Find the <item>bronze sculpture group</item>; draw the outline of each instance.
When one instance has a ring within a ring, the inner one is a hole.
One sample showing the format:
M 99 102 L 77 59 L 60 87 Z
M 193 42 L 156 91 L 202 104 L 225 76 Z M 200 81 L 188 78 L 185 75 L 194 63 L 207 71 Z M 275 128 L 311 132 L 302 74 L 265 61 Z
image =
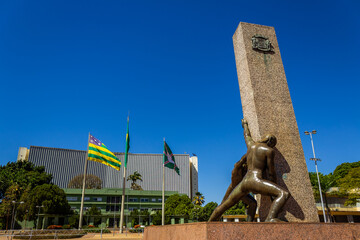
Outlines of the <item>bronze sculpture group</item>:
M 247 221 L 254 221 L 257 203 L 250 193 L 271 196 L 272 202 L 267 218 L 264 220 L 267 222 L 277 222 L 282 221 L 277 218 L 279 212 L 289 197 L 289 192 L 282 188 L 276 184 L 276 175 L 274 163 L 275 152 L 273 148 L 275 147 L 277 140 L 275 136 L 271 134 L 267 134 L 264 138 L 256 142 L 252 139 L 247 122 L 244 118 L 242 124 L 244 131 L 244 136 L 247 147 L 247 153 L 236 163 L 232 172 L 231 183 L 226 192 L 221 204 L 216 208 L 210 217 L 209 221 L 215 221 L 219 220 L 224 212 L 240 201 L 242 201 L 248 205 L 247 216 L 248 214 Z M 268 179 L 263 178 L 264 171 L 268 171 Z

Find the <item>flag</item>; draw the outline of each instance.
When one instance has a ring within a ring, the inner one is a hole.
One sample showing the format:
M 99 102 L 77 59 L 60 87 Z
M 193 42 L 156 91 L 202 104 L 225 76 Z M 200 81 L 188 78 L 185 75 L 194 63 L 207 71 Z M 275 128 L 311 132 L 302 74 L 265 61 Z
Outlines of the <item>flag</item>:
M 124 167 L 127 168 L 128 154 L 128 152 L 130 148 L 130 143 L 129 128 L 129 118 L 128 116 L 127 123 L 127 127 L 126 142 L 126 146 L 124 160 Z
M 91 134 L 89 140 L 88 146 L 89 144 L 88 156 L 88 160 L 95 161 L 106 165 L 115 168 L 116 170 L 120 170 L 121 162 L 112 152 L 108 150 L 106 146 L 99 140 L 93 136 Z
M 173 154 L 171 150 L 165 141 L 164 140 L 164 145 L 163 162 L 164 166 L 170 168 L 170 169 L 174 169 L 177 173 L 179 175 L 180 175 L 180 171 L 175 162 L 175 159 Z

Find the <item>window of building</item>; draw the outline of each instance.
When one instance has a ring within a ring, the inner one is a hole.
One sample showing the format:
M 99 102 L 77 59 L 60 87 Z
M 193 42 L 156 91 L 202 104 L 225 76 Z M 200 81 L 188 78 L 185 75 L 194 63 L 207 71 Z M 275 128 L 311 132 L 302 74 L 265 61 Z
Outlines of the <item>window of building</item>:
M 129 202 L 138 202 L 138 198 L 129 198 Z
M 94 197 L 94 199 L 93 197 L 94 201 L 102 202 L 100 201 L 102 201 L 102 197 Z
M 107 197 L 107 203 L 120 203 L 121 201 L 121 197 Z
M 108 205 L 106 206 L 106 210 L 107 212 L 111 211 L 111 212 L 115 211 L 119 211 L 120 210 L 120 206 L 118 205 L 116 206 L 112 205 Z
M 84 197 L 84 201 L 89 201 L 90 199 L 90 197 Z
M 129 209 L 128 207 L 129 211 L 133 211 L 137 209 L 136 207 L 129 207 Z
M 156 202 L 156 198 L 152 198 L 151 200 L 152 202 Z
M 65 198 L 69 201 L 77 201 L 78 199 L 78 197 L 67 197 Z
M 143 202 L 149 202 L 149 199 L 147 198 L 141 198 L 140 201 Z
M 158 198 L 158 202 L 162 202 L 162 198 Z

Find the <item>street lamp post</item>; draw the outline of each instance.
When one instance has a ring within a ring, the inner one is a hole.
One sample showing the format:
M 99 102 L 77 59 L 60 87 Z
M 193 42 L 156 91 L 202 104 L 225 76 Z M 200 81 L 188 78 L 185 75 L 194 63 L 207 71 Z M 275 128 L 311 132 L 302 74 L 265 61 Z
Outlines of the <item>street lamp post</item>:
M 16 209 L 16 205 L 17 203 L 21 204 L 25 203 L 23 201 L 19 202 L 13 201 L 12 202 L 14 205 L 13 212 L 13 216 L 12 227 L 10 228 L 14 229 L 15 225 L 16 218 L 16 214 L 17 210 Z
M 317 133 L 316 130 L 314 130 L 310 132 L 306 131 L 305 132 L 306 135 L 310 135 L 311 142 L 312 146 L 313 156 L 315 157 L 309 159 L 315 162 L 315 165 L 316 171 L 319 187 L 320 198 L 321 202 L 322 208 L 324 220 L 325 223 L 327 223 L 327 219 L 325 213 L 324 203 L 323 200 L 321 186 L 318 171 L 317 161 L 322 161 L 318 158 L 316 158 L 314 147 L 313 141 L 312 134 L 316 134 Z
M 40 216 L 39 218 L 40 213 L 40 209 L 44 207 L 42 204 L 41 206 L 37 206 L 35 207 L 39 209 L 38 212 L 38 218 L 36 228 L 37 230 L 39 226 L 39 222 Z

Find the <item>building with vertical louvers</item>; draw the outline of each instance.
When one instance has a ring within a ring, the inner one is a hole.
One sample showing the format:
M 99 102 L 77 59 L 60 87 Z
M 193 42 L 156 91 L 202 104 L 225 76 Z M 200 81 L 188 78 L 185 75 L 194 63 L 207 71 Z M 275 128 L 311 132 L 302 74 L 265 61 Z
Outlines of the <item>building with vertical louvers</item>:
M 20 148 L 19 151 L 18 161 L 27 160 L 33 163 L 37 166 L 44 166 L 46 172 L 52 174 L 53 178 L 52 182 L 62 188 L 67 188 L 70 181 L 76 176 L 83 174 L 86 151 L 45 147 L 31 146 L 30 149 Z M 191 199 L 198 190 L 198 160 L 196 156 L 191 156 L 187 154 L 174 154 L 176 163 L 180 170 L 180 176 L 173 170 L 165 168 L 165 190 L 177 192 L 181 194 L 187 194 Z M 127 175 L 129 175 L 136 171 L 140 172 L 143 181 L 139 183 L 143 190 L 158 191 L 162 191 L 162 154 L 129 154 L 128 162 Z M 98 176 L 102 181 L 102 188 L 122 188 L 123 170 L 123 164 L 119 171 L 105 165 L 89 160 L 87 173 Z M 124 153 L 114 153 L 123 163 Z M 130 188 L 131 184 L 128 180 L 125 188 Z

